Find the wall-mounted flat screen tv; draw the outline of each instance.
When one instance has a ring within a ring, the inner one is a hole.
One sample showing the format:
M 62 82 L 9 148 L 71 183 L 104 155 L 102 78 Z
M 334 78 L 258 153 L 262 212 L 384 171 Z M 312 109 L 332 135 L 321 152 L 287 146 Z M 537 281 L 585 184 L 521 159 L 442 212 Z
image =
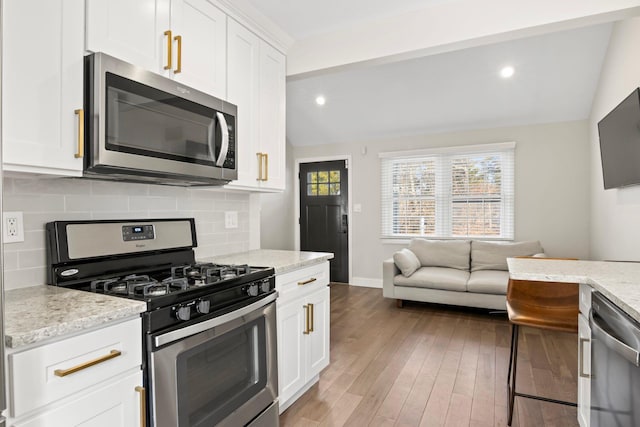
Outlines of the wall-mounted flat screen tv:
M 598 126 L 604 183 L 604 188 L 608 189 L 640 184 L 640 87 L 634 91 L 600 121 Z

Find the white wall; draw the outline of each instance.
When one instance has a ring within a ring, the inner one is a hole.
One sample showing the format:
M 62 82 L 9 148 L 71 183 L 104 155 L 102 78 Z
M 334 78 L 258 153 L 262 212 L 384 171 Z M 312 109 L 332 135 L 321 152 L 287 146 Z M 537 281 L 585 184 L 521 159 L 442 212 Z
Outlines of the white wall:
M 256 229 L 256 224 L 250 224 L 251 206 L 249 193 L 233 192 L 220 189 L 190 189 L 178 187 L 111 182 L 81 179 L 30 179 L 4 178 L 3 183 L 4 211 L 23 211 L 25 230 L 25 241 L 20 243 L 4 243 L 4 289 L 11 289 L 46 284 L 45 223 L 57 220 L 120 219 L 183 217 L 195 217 L 198 243 L 195 257 L 200 258 L 249 250 L 251 241 L 260 239 L 251 236 L 250 230 Z M 238 211 L 240 226 L 236 229 L 224 229 L 224 211 Z M 259 222 L 257 228 L 259 234 Z
M 610 41 L 610 45 L 604 63 L 589 122 L 591 163 L 591 251 L 593 259 L 626 260 L 640 261 L 640 186 L 617 189 L 604 190 L 597 127 L 597 122 L 601 119 L 635 89 L 640 85 L 640 57 L 637 52 L 640 41 L 640 17 L 616 23 Z
M 352 155 L 352 203 L 362 205 L 362 212 L 353 214 L 351 220 L 353 236 L 353 283 L 381 283 L 383 260 L 389 257 L 403 245 L 383 244 L 380 239 L 380 167 L 379 152 L 432 147 L 478 144 L 511 141 L 516 141 L 516 165 L 515 240 L 540 240 L 547 253 L 554 256 L 589 258 L 589 137 L 587 121 L 574 122 L 482 130 L 450 134 L 417 136 L 378 141 L 356 142 L 349 144 L 293 147 L 293 159 L 348 154 Z M 367 147 L 367 154 L 362 154 L 363 147 Z M 298 226 L 292 222 L 291 227 Z

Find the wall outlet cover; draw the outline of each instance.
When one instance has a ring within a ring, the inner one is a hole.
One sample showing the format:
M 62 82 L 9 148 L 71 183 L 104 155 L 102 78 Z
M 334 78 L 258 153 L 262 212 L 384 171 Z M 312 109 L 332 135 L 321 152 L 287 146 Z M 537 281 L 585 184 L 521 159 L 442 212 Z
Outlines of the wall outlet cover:
M 225 214 L 225 228 L 229 229 L 234 228 L 238 228 L 238 212 L 236 211 L 226 211 Z
M 3 221 L 2 225 L 3 235 L 3 242 L 5 243 L 24 242 L 24 233 L 23 212 L 3 212 Z

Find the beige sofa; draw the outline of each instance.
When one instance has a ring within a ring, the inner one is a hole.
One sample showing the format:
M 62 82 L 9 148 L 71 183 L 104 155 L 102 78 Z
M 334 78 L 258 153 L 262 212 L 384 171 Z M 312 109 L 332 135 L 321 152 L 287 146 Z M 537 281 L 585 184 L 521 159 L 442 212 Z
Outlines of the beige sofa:
M 408 247 L 395 253 L 393 258 L 383 261 L 383 296 L 396 299 L 401 307 L 403 300 L 407 300 L 504 310 L 509 276 L 506 258 L 518 256 L 544 256 L 543 249 L 538 241 L 517 242 L 513 243 L 460 240 L 429 240 L 418 238 L 411 241 Z

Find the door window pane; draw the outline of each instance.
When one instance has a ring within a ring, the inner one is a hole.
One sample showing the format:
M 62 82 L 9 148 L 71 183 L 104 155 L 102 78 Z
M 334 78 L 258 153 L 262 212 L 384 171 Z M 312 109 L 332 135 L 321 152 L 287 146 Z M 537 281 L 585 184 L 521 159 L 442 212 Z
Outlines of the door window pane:
M 308 184 L 307 187 L 307 195 L 310 196 L 317 196 L 318 194 L 318 189 L 317 184 Z
M 340 195 L 340 184 L 338 183 L 331 183 L 330 186 L 330 195 Z
M 329 184 L 318 184 L 318 195 L 323 196 L 329 195 Z
M 318 181 L 318 176 L 317 172 L 311 172 L 307 173 L 307 182 L 310 183 L 317 183 Z

